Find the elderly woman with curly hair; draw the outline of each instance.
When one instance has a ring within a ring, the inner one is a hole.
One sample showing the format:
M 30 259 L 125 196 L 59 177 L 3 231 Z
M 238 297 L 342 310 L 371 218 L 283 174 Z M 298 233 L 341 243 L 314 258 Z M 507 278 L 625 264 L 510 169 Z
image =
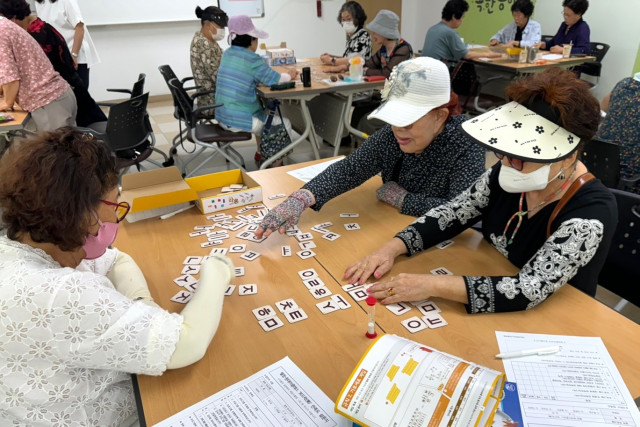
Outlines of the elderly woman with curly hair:
M 178 368 L 195 362 L 203 356 L 218 326 L 224 291 L 233 274 L 232 264 L 226 259 L 210 259 L 202 266 L 198 289 L 180 314 L 170 313 L 154 304 L 142 272 L 129 255 L 108 247 L 114 242 L 120 221 L 126 216 L 130 206 L 118 202 L 118 176 L 112 156 L 105 145 L 69 128 L 62 128 L 13 145 L 0 160 L 0 204 L 6 235 L 0 235 L 0 321 L 3 331 L 0 340 L 1 389 L 0 416 L 6 425 L 98 425 L 109 426 L 132 425 L 137 419 L 130 373 L 160 375 L 167 369 Z
M 400 274 L 375 284 L 367 290 L 385 304 L 438 297 L 464 303 L 470 313 L 528 310 L 543 302 L 567 282 L 591 296 L 595 294 L 598 275 L 606 258 L 617 221 L 617 211 L 614 197 L 604 185 L 592 176 L 578 159 L 579 149 L 595 135 L 599 120 L 599 105 L 586 86 L 569 71 L 554 68 L 541 73 L 517 80 L 506 89 L 506 95 L 514 101 L 461 124 L 462 130 L 477 143 L 495 152 L 500 160 L 464 192 L 452 200 L 430 210 L 376 251 L 348 267 L 344 276 L 351 281 L 364 283 L 372 274 L 377 280 L 390 270 L 396 257 L 402 255 L 413 256 L 444 240 L 452 238 L 482 219 L 482 235 L 496 249 L 521 270 L 513 276 L 443 276 L 427 274 Z

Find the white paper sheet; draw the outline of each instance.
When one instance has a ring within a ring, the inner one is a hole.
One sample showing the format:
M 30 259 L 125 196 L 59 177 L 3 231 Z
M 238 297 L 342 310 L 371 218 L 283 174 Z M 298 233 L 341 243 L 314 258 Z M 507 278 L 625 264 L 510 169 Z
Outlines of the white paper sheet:
M 541 426 L 545 425 L 590 427 L 617 426 L 640 426 L 640 414 L 630 394 L 601 338 L 517 333 L 496 331 L 497 339 L 501 353 L 559 345 L 562 349 L 557 353 L 543 356 L 533 355 L 503 360 L 504 366 L 508 381 L 517 382 L 524 426 Z
M 341 156 L 341 157 L 324 162 L 316 164 L 306 167 L 286 172 L 290 175 L 306 183 L 325 170 L 329 166 L 334 163 L 341 160 L 345 156 Z
M 562 59 L 564 55 L 560 54 L 545 54 L 541 56 L 542 59 L 549 60 L 555 60 Z
M 156 425 L 160 427 L 210 427 L 226 425 L 241 426 L 303 426 L 344 427 L 351 426 L 351 422 L 334 411 L 334 403 L 286 356 L 280 361 L 186 409 Z

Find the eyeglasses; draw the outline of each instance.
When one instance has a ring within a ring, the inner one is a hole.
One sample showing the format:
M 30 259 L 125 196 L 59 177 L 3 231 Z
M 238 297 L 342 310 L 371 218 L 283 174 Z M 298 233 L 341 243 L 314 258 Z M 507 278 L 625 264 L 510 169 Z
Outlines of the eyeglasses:
M 125 218 L 128 213 L 130 209 L 130 205 L 126 202 L 124 202 L 116 203 L 104 200 L 99 201 L 109 206 L 113 206 L 116 213 L 117 219 L 117 223 L 121 222 Z
M 576 16 L 576 14 L 572 13 L 567 13 L 563 11 L 562 10 L 561 15 L 565 18 L 570 18 L 574 16 Z
M 525 162 L 519 159 L 513 158 L 500 153 L 494 152 L 495 156 L 499 159 L 501 160 L 506 157 L 508 159 L 510 166 L 518 171 L 522 171 Z

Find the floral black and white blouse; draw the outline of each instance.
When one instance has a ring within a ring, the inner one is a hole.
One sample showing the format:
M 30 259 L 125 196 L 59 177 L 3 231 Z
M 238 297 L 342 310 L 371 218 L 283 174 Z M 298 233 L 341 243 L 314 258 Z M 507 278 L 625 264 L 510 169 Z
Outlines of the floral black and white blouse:
M 364 28 L 360 28 L 354 33 L 352 35 L 347 37 L 345 49 L 342 57 L 349 57 L 350 55 L 357 54 L 361 55 L 365 60 L 370 58 L 372 54 L 372 44 L 370 35 Z
M 190 48 L 190 63 L 195 83 L 199 91 L 213 91 L 212 93 L 200 96 L 195 99 L 198 106 L 215 105 L 215 95 L 217 75 L 221 60 L 223 51 L 219 44 L 208 39 L 198 30 L 192 40 Z
M 568 282 L 589 295 L 595 295 L 598 275 L 606 258 L 617 221 L 617 211 L 614 197 L 599 180 L 592 180 L 582 186 L 563 208 L 551 225 L 551 236 L 547 239 L 546 234 L 547 224 L 558 201 L 545 205 L 531 218 L 525 215 L 522 224 L 512 242 L 508 243 L 517 221 L 513 221 L 510 228 L 504 233 L 509 218 L 518 210 L 520 194 L 507 193 L 499 186 L 498 175 L 502 164 L 498 163 L 483 174 L 471 187 L 452 200 L 431 210 L 395 236 L 405 243 L 409 256 L 455 236 L 482 219 L 482 235 L 495 248 L 521 270 L 515 276 L 464 276 L 469 303 L 466 308 L 471 313 L 516 311 L 530 309 L 541 303 Z

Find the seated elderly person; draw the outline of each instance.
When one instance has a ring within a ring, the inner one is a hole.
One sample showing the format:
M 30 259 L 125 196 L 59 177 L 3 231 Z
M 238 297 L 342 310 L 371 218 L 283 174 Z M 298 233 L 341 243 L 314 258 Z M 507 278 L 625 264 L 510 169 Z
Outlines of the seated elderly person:
M 591 175 L 577 157 L 581 147 L 596 133 L 600 112 L 598 102 L 591 94 L 586 83 L 579 80 L 569 71 L 553 68 L 518 80 L 507 88 L 506 95 L 514 101 L 461 124 L 463 131 L 481 145 L 495 152 L 500 160 L 459 196 L 429 211 L 377 250 L 346 269 L 345 277 L 353 283 L 364 283 L 372 274 L 377 280 L 390 270 L 396 257 L 403 255 L 412 256 L 444 240 L 452 238 L 482 219 L 483 238 L 521 270 L 513 276 L 446 276 L 426 274 L 401 274 L 376 283 L 367 290 L 385 304 L 403 301 L 418 301 L 433 297 L 443 298 L 464 303 L 469 313 L 517 311 L 534 308 L 567 283 L 593 296 L 596 290 L 598 275 L 605 261 L 617 222 L 617 211 L 614 197 L 606 187 Z
M 620 147 L 621 178 L 634 178 L 640 175 L 640 71 L 631 78 L 625 78 L 618 82 L 611 93 L 605 96 L 601 103 L 601 108 L 606 114 L 598 130 L 598 138 L 618 143 Z M 640 185 L 636 185 L 630 190 L 640 194 Z
M 383 104 L 369 116 L 389 123 L 364 142 L 362 146 L 346 158 L 333 164 L 266 215 L 256 232 L 256 236 L 269 235 L 275 230 L 285 233 L 285 228 L 296 224 L 304 210 L 309 207 L 316 210 L 335 197 L 357 187 L 380 172 L 384 185 L 377 190 L 378 199 L 395 207 L 403 214 L 417 216 L 432 208 L 452 199 L 471 184 L 484 170 L 484 149 L 473 143 L 459 132 L 458 126 L 467 119 L 462 115 L 454 115 L 457 109 L 457 97 L 451 93 L 448 69 L 443 63 L 432 58 L 421 57 L 402 62 L 393 71 L 382 92 Z
M 321 54 L 320 59 L 323 64 L 332 66 L 325 70 L 331 72 L 339 72 L 345 69 L 343 66 L 348 66 L 349 58 L 353 56 L 359 56 L 366 60 L 371 57 L 371 37 L 364 27 L 367 17 L 366 13 L 360 4 L 354 1 L 347 1 L 341 7 L 339 11 L 337 20 L 346 34 L 346 43 L 344 53 L 340 56 L 327 53 Z
M 548 50 L 553 53 L 559 54 L 563 53 L 563 44 L 571 45 L 571 54 L 589 54 L 591 50 L 590 45 L 590 28 L 586 21 L 583 20 L 583 16 L 586 12 L 589 5 L 588 0 L 564 0 L 562 4 L 563 8 L 563 22 L 554 36 L 550 41 L 537 43 L 536 46 L 542 49 Z
M 167 369 L 179 368 L 196 362 L 203 356 L 217 329 L 222 309 L 223 294 L 233 274 L 233 267 L 227 259 L 211 258 L 203 264 L 197 291 L 179 314 L 170 313 L 154 304 L 142 272 L 129 255 L 109 247 L 115 240 L 119 222 L 128 214 L 129 204 L 118 202 L 118 175 L 110 150 L 104 145 L 67 127 L 14 144 L 0 160 L 0 208 L 6 233 L 0 236 L 0 308 L 4 333 L 0 337 L 0 365 L 13 367 L 1 380 L 7 398 L 0 400 L 0 411 L 4 425 L 90 425 L 131 426 L 138 421 L 130 373 L 160 375 Z
M 541 38 L 541 25 L 536 21 L 530 19 L 534 10 L 534 6 L 531 0 L 517 0 L 511 7 L 513 21 L 508 24 L 490 38 L 490 46 L 502 44 L 508 47 L 530 47 L 540 42 Z

